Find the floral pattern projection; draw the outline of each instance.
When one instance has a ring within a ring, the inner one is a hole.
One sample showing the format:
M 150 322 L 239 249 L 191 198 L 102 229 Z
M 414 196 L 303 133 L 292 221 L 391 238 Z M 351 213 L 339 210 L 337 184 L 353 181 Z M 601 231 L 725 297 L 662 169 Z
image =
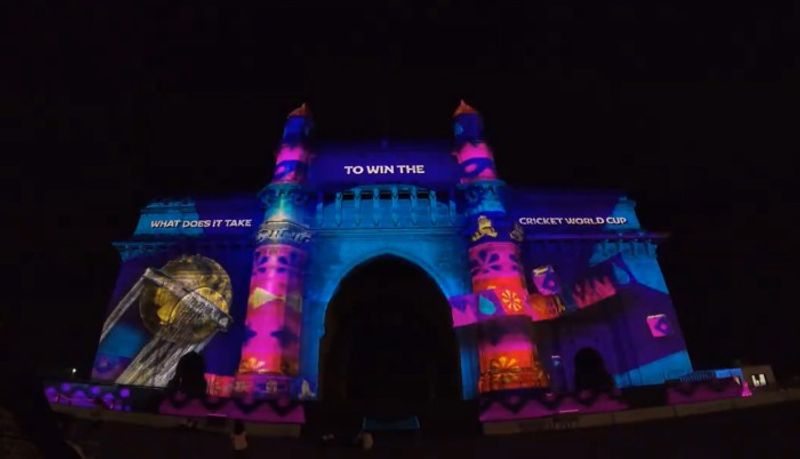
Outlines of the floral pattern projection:
M 617 294 L 608 266 L 599 266 L 587 272 L 569 288 L 564 288 L 553 265 L 543 265 L 530 270 L 531 292 L 529 293 L 521 266 L 518 246 L 513 241 L 481 242 L 469 250 L 470 271 L 474 294 L 451 299 L 454 326 L 458 327 L 478 323 L 488 323 L 493 319 L 517 316 L 527 316 L 533 321 L 555 320 L 565 314 L 568 302 L 578 309 L 583 309 Z M 495 326 L 492 332 L 484 335 L 490 337 L 480 343 L 479 355 L 481 376 L 478 389 L 482 392 L 514 388 L 541 387 L 547 385 L 548 377 L 536 356 L 536 350 L 526 332 L 508 330 L 502 334 Z M 667 334 L 660 330 L 669 328 L 664 319 L 654 316 L 647 319 L 654 337 Z M 489 236 L 490 232 L 483 230 L 487 238 L 500 239 L 501 231 L 495 231 L 496 237 Z M 478 221 L 475 226 L 486 228 L 486 221 Z
M 545 387 L 550 383 L 537 357 L 537 352 L 528 330 L 519 327 L 519 321 L 509 323 L 507 319 L 524 317 L 529 320 L 536 317 L 528 302 L 528 294 L 519 259 L 519 250 L 515 242 L 487 242 L 471 247 L 470 252 L 470 265 L 475 301 L 466 303 L 463 308 L 475 307 L 474 320 L 480 323 L 479 365 L 480 369 L 479 391 L 484 392 L 507 389 Z M 461 317 L 453 323 L 467 323 L 470 313 L 457 312 Z
M 520 226 L 509 224 L 499 195 L 502 185 L 497 180 L 492 152 L 483 139 L 483 122 L 478 112 L 462 101 L 454 114 L 455 156 L 461 169 L 461 183 L 467 187 L 467 213 L 473 216 L 470 237 L 469 259 L 472 282 L 473 299 L 456 298 L 452 301 L 455 327 L 478 322 L 479 393 L 507 389 L 548 387 L 549 380 L 540 363 L 527 323 L 534 315 L 528 301 L 528 292 L 520 258 L 519 242 L 525 237 Z

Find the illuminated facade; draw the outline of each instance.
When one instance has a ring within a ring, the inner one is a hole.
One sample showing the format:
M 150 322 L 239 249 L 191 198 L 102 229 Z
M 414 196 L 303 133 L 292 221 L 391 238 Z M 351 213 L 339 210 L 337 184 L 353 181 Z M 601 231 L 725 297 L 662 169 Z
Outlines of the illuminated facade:
M 305 105 L 290 113 L 277 151 L 273 179 L 257 196 L 155 202 L 144 208 L 133 238 L 116 244 L 123 261 L 95 362 L 93 379 L 161 386 L 169 379 L 181 354 L 193 349 L 204 354 L 212 394 L 287 395 L 304 400 L 319 395 L 320 342 L 325 334 L 325 312 L 342 279 L 355 268 L 385 254 L 400 257 L 424 270 L 447 297 L 458 339 L 462 397 L 512 389 L 575 390 L 582 355 L 596 354 L 618 387 L 657 384 L 693 371 L 656 255 L 660 235 L 641 229 L 632 202 L 620 193 L 583 193 L 517 189 L 502 182 L 483 134 L 483 119 L 463 101 L 453 116 L 455 141 L 390 145 L 311 143 L 312 121 Z

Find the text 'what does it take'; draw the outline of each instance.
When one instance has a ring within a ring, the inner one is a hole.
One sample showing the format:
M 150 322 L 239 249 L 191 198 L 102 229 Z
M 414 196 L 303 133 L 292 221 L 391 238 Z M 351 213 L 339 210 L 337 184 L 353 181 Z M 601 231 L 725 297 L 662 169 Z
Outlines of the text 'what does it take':
M 177 219 L 173 220 L 154 220 L 150 222 L 150 228 L 229 228 L 252 227 L 252 219 L 217 219 L 195 220 L 184 220 Z

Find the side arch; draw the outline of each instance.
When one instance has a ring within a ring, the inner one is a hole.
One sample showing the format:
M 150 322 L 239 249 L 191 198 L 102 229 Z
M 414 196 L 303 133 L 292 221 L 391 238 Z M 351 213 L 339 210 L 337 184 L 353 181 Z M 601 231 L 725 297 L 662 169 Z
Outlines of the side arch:
M 576 391 L 587 390 L 608 390 L 614 387 L 614 380 L 607 368 L 605 359 L 601 353 L 594 347 L 586 346 L 579 349 L 575 354 L 573 358 L 574 378 L 574 384 Z

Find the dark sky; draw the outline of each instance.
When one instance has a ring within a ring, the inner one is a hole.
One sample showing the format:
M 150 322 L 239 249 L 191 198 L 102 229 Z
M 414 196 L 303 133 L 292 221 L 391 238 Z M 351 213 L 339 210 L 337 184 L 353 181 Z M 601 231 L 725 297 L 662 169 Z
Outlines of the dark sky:
M 733 2 L 713 8 L 700 2 L 611 1 L 607 2 L 535 1 L 485 1 L 478 8 L 447 0 L 325 3 L 324 7 L 293 1 L 255 2 L 257 6 L 222 7 L 206 1 L 141 3 L 99 2 L 61 6 L 32 1 L 21 7 L 3 6 L 2 82 L 2 139 L 10 145 L 0 159 L 9 246 L 3 261 L 12 276 L 11 328 L 27 336 L 20 347 L 44 365 L 89 366 L 119 262 L 109 242 L 130 236 L 140 207 L 151 198 L 258 190 L 271 176 L 272 156 L 286 113 L 304 100 L 312 106 L 320 139 L 449 138 L 452 111 L 462 97 L 483 112 L 501 174 L 510 183 L 536 186 L 625 189 L 639 202 L 640 219 L 648 229 L 670 231 L 674 237 L 661 248 L 663 267 L 697 368 L 726 366 L 735 358 L 774 364 L 781 373 L 800 372 L 797 304 L 794 298 L 798 272 L 796 164 L 798 88 L 797 10 L 767 2 Z

